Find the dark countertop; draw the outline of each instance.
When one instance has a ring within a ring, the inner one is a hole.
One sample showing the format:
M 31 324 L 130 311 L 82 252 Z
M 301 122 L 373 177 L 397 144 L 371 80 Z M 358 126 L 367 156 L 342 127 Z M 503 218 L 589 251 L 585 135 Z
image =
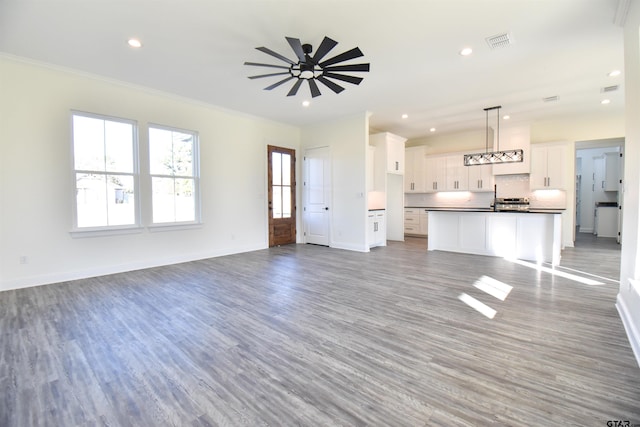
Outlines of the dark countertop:
M 452 207 L 418 207 L 421 209 L 425 209 L 429 211 L 457 212 L 469 212 L 498 213 L 527 213 L 550 214 L 560 214 L 565 210 L 556 208 L 552 209 L 532 208 L 526 211 L 495 211 L 491 208 L 470 208 L 462 207 L 464 208 Z

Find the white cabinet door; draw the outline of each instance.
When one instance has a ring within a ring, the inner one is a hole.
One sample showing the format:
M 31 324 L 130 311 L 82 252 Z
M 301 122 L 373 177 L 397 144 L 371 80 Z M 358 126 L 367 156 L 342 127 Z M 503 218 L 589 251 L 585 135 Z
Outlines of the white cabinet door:
M 469 190 L 473 192 L 493 192 L 494 190 L 495 179 L 492 170 L 492 165 L 477 165 L 468 167 L 468 172 L 469 176 L 468 180 L 469 184 Z
M 604 191 L 618 191 L 619 187 L 620 173 L 620 153 L 616 152 L 611 152 L 609 153 L 605 153 L 605 178 Z
M 533 145 L 531 148 L 531 162 L 530 185 L 530 190 L 542 189 L 546 189 L 547 175 L 547 150 L 545 146 L 541 146 Z
M 387 153 L 387 173 L 404 174 L 405 164 L 405 146 L 404 148 L 405 139 L 392 134 L 386 133 Z
M 367 234 L 369 245 L 369 247 L 380 246 L 386 246 L 386 230 L 385 211 L 370 211 L 368 214 L 368 225 Z
M 565 189 L 565 174 L 568 148 L 565 144 L 548 145 L 533 145 L 531 148 L 531 162 L 530 185 L 530 190 L 549 189 Z
M 446 187 L 446 181 L 445 183 L 447 169 L 446 164 L 446 158 L 442 156 L 435 156 L 433 157 L 426 157 L 425 164 L 425 181 L 426 185 L 425 192 L 430 192 L 445 191 Z
M 564 145 L 547 146 L 547 188 L 552 189 L 565 189 L 566 185 L 564 177 L 567 164 L 567 147 Z
M 452 155 L 446 157 L 446 184 L 445 191 L 464 191 L 468 190 L 469 171 L 469 167 L 464 166 L 464 160 L 463 155 Z
M 405 149 L 405 193 L 421 193 L 425 192 L 425 175 L 426 161 L 425 157 L 426 153 L 426 147 L 412 147 Z

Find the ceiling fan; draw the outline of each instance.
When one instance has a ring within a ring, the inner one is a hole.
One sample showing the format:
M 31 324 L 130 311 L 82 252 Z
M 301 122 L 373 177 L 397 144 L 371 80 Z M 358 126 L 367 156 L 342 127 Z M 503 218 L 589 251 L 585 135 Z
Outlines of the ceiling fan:
M 278 65 L 250 62 L 245 62 L 244 65 L 277 68 L 285 70 L 281 72 L 250 76 L 249 79 L 255 79 L 283 75 L 288 75 L 283 79 L 263 89 L 271 90 L 289 81 L 297 79 L 286 96 L 295 96 L 303 82 L 307 81 L 313 98 L 322 95 L 316 82 L 320 82 L 337 94 L 346 89 L 332 80 L 338 80 L 353 84 L 359 85 L 363 78 L 339 73 L 346 72 L 370 72 L 370 63 L 339 65 L 334 65 L 365 55 L 356 47 L 326 60 L 322 59 L 339 43 L 325 36 L 320 45 L 312 57 L 311 54 L 313 50 L 311 44 L 302 44 L 298 38 L 286 37 L 289 44 L 296 55 L 297 61 L 288 58 L 266 47 L 257 47 L 256 49 L 287 63 L 289 65 Z

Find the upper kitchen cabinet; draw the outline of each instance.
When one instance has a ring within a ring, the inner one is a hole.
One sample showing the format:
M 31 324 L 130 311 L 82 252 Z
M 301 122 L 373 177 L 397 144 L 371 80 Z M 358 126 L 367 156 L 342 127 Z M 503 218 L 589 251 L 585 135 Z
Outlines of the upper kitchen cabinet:
M 493 164 L 493 175 L 524 174 L 530 173 L 530 165 L 531 161 L 530 154 L 530 126 L 519 126 L 515 127 L 501 128 L 499 132 L 494 132 L 494 150 L 499 151 L 518 149 L 523 149 L 523 162 L 498 164 Z
M 469 189 L 468 183 L 469 177 L 469 167 L 464 165 L 464 156 L 460 153 L 455 155 L 450 155 L 446 157 L 446 184 L 445 191 L 465 191 Z
M 446 157 L 440 156 L 427 156 L 425 162 L 425 181 L 426 185 L 425 192 L 431 192 L 446 191 L 446 182 L 447 170 Z
M 405 171 L 405 148 L 404 146 L 406 139 L 397 135 L 386 132 L 370 135 L 370 144 L 376 146 L 378 150 L 377 153 L 378 155 L 382 153 L 386 158 L 386 172 L 389 173 L 403 175 Z
M 405 149 L 405 172 L 404 189 L 405 193 L 424 193 L 426 188 L 425 182 L 426 160 L 426 146 L 409 147 Z
M 559 189 L 564 190 L 567 186 L 564 178 L 568 159 L 568 150 L 567 143 L 553 143 L 551 144 L 534 144 L 531 148 L 531 162 L 530 185 L 530 190 L 551 189 Z
M 483 165 L 476 165 L 467 167 L 469 176 L 468 179 L 468 187 L 471 192 L 493 192 L 494 190 L 495 180 L 492 169 L 492 165 L 488 164 Z

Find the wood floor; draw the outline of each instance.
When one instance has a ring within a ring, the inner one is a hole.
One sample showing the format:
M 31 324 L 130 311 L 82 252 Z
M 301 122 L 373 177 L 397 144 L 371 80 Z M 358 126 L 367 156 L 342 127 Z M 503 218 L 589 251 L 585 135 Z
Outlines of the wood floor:
M 411 237 L 404 243 L 393 242 L 365 254 L 309 245 L 293 245 L 136 272 L 0 293 L 0 426 L 265 426 L 554 426 L 606 426 L 608 420 L 629 420 L 629 425 L 640 424 L 640 374 L 614 305 L 618 284 L 603 279 L 601 285 L 592 285 L 498 258 L 426 251 L 426 240 Z M 593 239 L 563 252 L 563 268 L 580 277 L 618 277 L 619 246 Z M 491 319 L 462 301 L 474 298 L 496 312 Z M 502 292 L 503 301 L 474 286 L 480 281 Z M 507 287 L 493 282 L 491 278 L 513 288 L 505 297 Z M 578 272 L 593 266 L 590 276 Z

